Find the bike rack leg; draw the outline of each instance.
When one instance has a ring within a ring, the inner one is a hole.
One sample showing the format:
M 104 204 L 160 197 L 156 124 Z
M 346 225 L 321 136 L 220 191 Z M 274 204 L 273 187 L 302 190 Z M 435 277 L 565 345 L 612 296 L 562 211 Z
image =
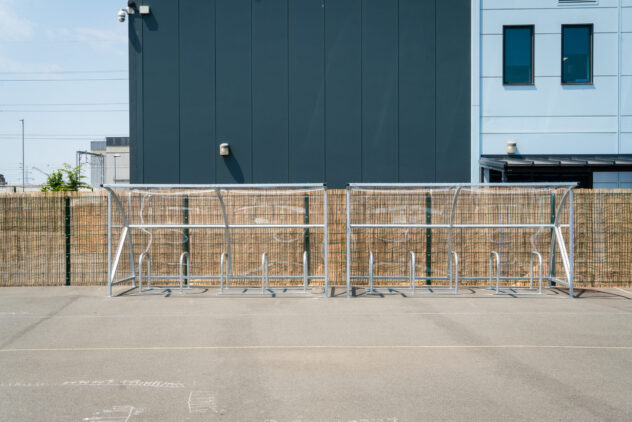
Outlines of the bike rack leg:
M 496 285 L 495 294 L 499 294 L 499 283 L 500 263 L 500 259 L 499 254 L 495 251 L 491 251 L 489 257 L 489 286 L 488 290 L 494 290 L 492 282 L 493 274 L 493 259 L 495 256 L 496 262 Z
M 533 289 L 533 258 L 535 255 L 538 259 L 539 269 L 539 283 L 538 294 L 542 294 L 543 276 L 543 259 L 540 253 L 536 251 L 532 251 L 530 257 L 530 288 Z
M 309 278 L 308 271 L 308 252 L 304 250 L 303 257 L 303 281 L 304 293 L 307 293 L 308 281 L 308 276 Z
M 226 253 L 222 252 L 220 259 L 220 294 L 222 294 L 224 290 L 224 281 L 225 273 L 224 271 L 226 263 Z M 226 288 L 228 288 L 228 282 L 227 273 L 226 276 Z
M 188 252 L 183 252 L 180 257 L 179 264 L 179 274 L 180 290 L 180 294 L 183 294 L 183 283 L 186 276 L 187 280 L 189 282 L 190 274 L 190 258 Z M 184 275 L 184 270 L 185 264 L 187 269 L 187 276 Z M 186 260 L 186 265 L 185 263 Z
M 142 294 L 143 290 L 142 288 L 143 276 L 143 264 L 146 259 L 147 261 L 146 269 L 147 275 L 146 273 L 147 281 L 147 290 L 151 290 L 151 255 L 147 252 L 142 252 L 139 258 L 139 273 L 138 280 L 139 294 Z
M 413 294 L 415 293 L 416 283 L 415 277 L 416 279 L 415 268 L 416 264 L 415 259 L 415 253 L 412 251 L 410 251 L 409 256 L 409 281 L 410 287 L 412 290 Z
M 369 294 L 373 294 L 373 254 L 371 250 L 369 253 Z
M 458 255 L 456 251 L 453 251 L 452 254 L 454 259 L 455 277 L 455 294 L 458 294 L 459 273 L 459 260 Z
M 261 294 L 263 295 L 267 286 L 268 282 L 268 259 L 267 254 L 265 251 L 262 255 L 262 266 L 261 273 L 262 271 L 261 282 L 262 283 L 261 290 Z

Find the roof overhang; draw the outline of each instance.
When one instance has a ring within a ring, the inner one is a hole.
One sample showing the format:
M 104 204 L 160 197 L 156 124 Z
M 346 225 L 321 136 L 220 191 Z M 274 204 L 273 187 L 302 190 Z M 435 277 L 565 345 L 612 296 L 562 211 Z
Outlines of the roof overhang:
M 482 169 L 496 170 L 504 173 L 511 172 L 517 172 L 562 171 L 566 170 L 580 172 L 611 171 L 632 171 L 632 155 L 516 155 L 486 155 L 479 158 L 479 164 Z

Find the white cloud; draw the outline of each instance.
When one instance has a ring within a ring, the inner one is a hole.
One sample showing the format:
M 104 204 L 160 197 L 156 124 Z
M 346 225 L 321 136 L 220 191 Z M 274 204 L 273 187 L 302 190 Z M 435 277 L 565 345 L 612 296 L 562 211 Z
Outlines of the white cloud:
M 12 6 L 13 0 L 0 0 L 0 42 L 23 41 L 32 37 L 34 32 L 34 24 L 29 20 L 18 16 L 14 11 Z
M 127 40 L 126 33 L 121 31 L 96 29 L 90 28 L 80 28 L 75 29 L 77 39 L 81 42 L 85 43 L 96 49 L 103 51 L 126 51 L 127 45 Z
M 0 71 L 3 72 L 13 73 L 32 72 L 51 72 L 60 71 L 62 67 L 56 64 L 27 62 L 13 59 L 7 56 L 0 44 Z

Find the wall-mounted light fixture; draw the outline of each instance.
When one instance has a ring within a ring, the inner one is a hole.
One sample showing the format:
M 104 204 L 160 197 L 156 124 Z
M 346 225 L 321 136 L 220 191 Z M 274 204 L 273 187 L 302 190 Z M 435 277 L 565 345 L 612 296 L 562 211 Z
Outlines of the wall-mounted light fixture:
M 228 143 L 221 143 L 219 146 L 219 152 L 220 156 L 229 156 L 230 154 L 230 148 Z

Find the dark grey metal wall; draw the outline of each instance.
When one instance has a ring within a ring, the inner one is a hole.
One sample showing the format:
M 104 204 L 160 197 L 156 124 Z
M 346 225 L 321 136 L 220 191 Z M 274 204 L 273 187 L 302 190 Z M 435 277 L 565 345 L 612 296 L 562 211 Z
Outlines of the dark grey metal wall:
M 335 188 L 350 182 L 428 182 L 469 181 L 470 168 L 470 0 L 144 0 L 152 8 L 149 16 L 130 15 L 130 97 L 131 181 L 139 183 L 325 182 Z M 219 157 L 218 144 L 228 141 L 232 153 L 229 158 Z

